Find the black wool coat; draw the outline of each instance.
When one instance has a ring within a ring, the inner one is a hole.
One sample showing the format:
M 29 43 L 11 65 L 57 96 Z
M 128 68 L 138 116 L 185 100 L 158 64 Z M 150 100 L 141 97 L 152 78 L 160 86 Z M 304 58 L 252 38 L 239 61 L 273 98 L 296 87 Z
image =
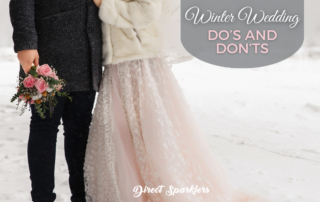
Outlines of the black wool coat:
M 40 57 L 40 65 L 47 64 L 56 69 L 59 77 L 66 80 L 67 84 L 63 91 L 69 92 L 94 90 L 98 92 L 102 74 L 102 39 L 101 22 L 98 16 L 99 8 L 94 4 L 93 0 L 10 0 L 10 15 L 13 28 L 13 34 L 14 48 L 15 52 L 22 50 L 37 49 Z M 25 74 L 20 67 L 20 75 Z

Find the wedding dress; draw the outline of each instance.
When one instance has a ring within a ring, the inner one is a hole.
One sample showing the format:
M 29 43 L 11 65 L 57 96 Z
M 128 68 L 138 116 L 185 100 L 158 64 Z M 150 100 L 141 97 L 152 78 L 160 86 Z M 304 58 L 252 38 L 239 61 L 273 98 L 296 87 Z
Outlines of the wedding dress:
M 248 193 L 235 190 L 228 182 L 220 163 L 214 157 L 199 127 L 171 70 L 170 66 L 166 66 L 160 58 L 153 58 L 125 62 L 115 65 L 110 65 L 105 69 L 99 95 L 94 113 L 90 131 L 85 162 L 86 196 L 87 202 L 218 202 L 261 202 L 267 200 Z M 193 186 L 208 188 L 210 193 L 178 193 L 170 197 L 167 193 L 171 185 L 176 188 L 184 188 L 185 192 Z M 138 197 L 134 197 L 133 189 L 139 185 L 143 187 L 156 188 L 164 185 L 162 193 L 143 193 Z
M 266 202 L 265 199 L 247 192 L 234 189 L 228 182 L 221 164 L 216 160 L 200 130 L 180 87 L 177 82 L 171 70 L 172 64 L 188 60 L 193 57 L 184 49 L 180 39 L 180 0 L 163 0 L 161 14 L 157 22 L 158 28 L 160 50 L 158 57 L 128 61 L 117 64 L 110 64 L 105 68 L 93 117 L 88 140 L 84 169 L 85 176 L 86 198 L 87 202 Z M 139 192 L 140 185 L 143 191 L 145 187 L 156 189 L 162 186 L 162 192 L 158 190 L 151 194 L 148 189 L 138 197 L 134 197 L 135 191 Z M 180 192 L 171 196 L 169 191 L 173 186 Z M 195 194 L 195 190 L 200 192 Z

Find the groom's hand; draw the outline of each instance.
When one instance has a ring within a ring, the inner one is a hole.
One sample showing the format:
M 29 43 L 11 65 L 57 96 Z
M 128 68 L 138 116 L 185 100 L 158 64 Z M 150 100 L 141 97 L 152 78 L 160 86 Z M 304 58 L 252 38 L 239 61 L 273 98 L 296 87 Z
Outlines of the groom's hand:
M 39 64 L 39 55 L 37 50 L 23 50 L 18 52 L 17 56 L 23 69 L 26 74 L 30 71 L 32 64 L 35 64 L 33 65 L 38 66 Z

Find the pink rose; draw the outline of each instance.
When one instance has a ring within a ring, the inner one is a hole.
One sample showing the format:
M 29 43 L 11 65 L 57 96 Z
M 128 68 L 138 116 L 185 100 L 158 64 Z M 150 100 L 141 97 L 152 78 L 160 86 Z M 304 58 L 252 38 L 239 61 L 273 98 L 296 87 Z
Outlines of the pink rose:
M 32 88 L 34 86 L 36 79 L 32 76 L 30 75 L 24 79 L 23 83 L 25 88 Z
M 55 84 L 56 91 L 60 91 L 62 87 L 62 85 L 60 84 L 56 85 Z
M 27 101 L 31 104 L 34 104 L 34 100 L 32 99 L 29 101 Z
M 55 76 L 57 75 L 53 72 L 51 76 L 53 78 L 56 80 L 59 80 L 58 76 Z
M 46 65 L 39 66 L 37 67 L 36 72 L 40 75 L 47 77 L 51 76 L 53 74 L 52 70 L 49 65 L 45 64 Z
M 54 75 L 53 79 L 54 77 L 54 79 L 59 80 L 58 76 Z
M 26 99 L 24 95 L 22 93 L 19 97 L 20 100 L 26 101 Z
M 47 87 L 48 89 L 48 84 L 46 82 L 43 78 L 39 78 L 41 79 L 36 79 L 35 86 L 39 93 L 41 93 L 45 91 L 46 91 Z

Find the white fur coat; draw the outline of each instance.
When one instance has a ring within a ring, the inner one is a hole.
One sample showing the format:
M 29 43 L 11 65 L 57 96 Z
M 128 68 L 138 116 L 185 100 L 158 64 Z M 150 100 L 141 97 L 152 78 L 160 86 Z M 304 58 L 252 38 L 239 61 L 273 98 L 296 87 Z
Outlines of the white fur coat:
M 112 64 L 116 64 L 122 62 L 131 60 L 149 58 L 157 56 L 159 49 L 158 35 L 156 23 L 161 11 L 161 0 L 102 0 L 100 8 L 99 15 L 102 21 L 103 43 L 103 65 Z

